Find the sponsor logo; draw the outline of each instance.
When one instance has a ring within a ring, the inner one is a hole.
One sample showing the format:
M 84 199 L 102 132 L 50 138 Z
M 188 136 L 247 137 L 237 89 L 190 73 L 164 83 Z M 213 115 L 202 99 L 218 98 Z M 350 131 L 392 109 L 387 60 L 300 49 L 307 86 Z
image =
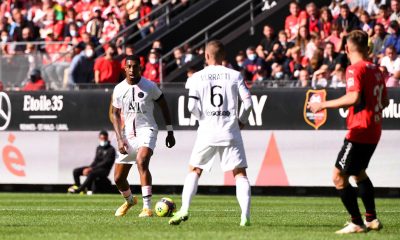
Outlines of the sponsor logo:
M 264 107 L 268 98 L 268 96 L 267 95 L 263 95 L 259 97 L 255 96 L 257 95 L 252 95 L 251 97 L 253 105 L 253 108 L 249 116 L 248 121 L 249 125 L 252 126 L 261 126 L 263 125 L 263 121 L 262 119 Z M 178 99 L 178 120 L 179 126 L 195 126 L 197 121 L 195 117 L 190 115 L 189 114 L 187 110 L 187 97 L 185 96 L 180 96 Z M 243 105 L 242 105 L 239 110 L 239 114 L 240 113 L 245 110 Z
M 390 99 L 389 101 L 389 105 L 382 111 L 382 118 L 393 119 L 399 119 L 400 117 L 400 103 L 396 103 L 394 99 Z M 347 118 L 349 111 L 348 109 L 340 108 L 339 111 L 339 115 L 343 118 Z
M 39 96 L 39 98 L 35 98 L 34 96 L 29 95 L 25 95 L 24 98 L 23 111 L 27 112 L 32 111 L 30 112 L 43 111 L 50 111 L 54 112 L 54 111 L 58 112 L 62 111 L 64 105 L 63 102 L 63 96 L 61 95 L 54 95 L 50 97 L 43 95 Z
M 4 130 L 7 129 L 10 123 L 11 117 L 11 104 L 9 96 L 5 93 L 4 92 L 0 92 L 0 130 Z
M 141 107 L 139 102 L 130 102 L 129 106 L 128 110 L 129 108 L 129 112 L 138 113 L 146 113 Z
M 327 118 L 327 110 L 325 109 L 316 113 L 311 112 L 311 110 L 307 109 L 307 106 L 308 102 L 322 102 L 326 100 L 326 94 L 327 96 L 326 90 L 308 90 L 306 94 L 306 97 L 304 107 L 303 115 L 306 123 L 313 127 L 313 128 L 318 129 L 326 122 Z
M 2 158 L 5 166 L 8 171 L 15 176 L 20 177 L 25 177 L 26 175 L 24 170 L 25 164 L 25 160 L 20 150 L 16 147 L 12 145 L 14 142 L 16 138 L 13 134 L 9 134 L 8 138 L 8 142 L 9 144 L 4 147 L 2 151 Z
M 139 92 L 138 95 L 139 98 L 143 98 L 144 97 L 144 93 L 143 92 Z
M 230 111 L 206 111 L 206 115 L 209 116 L 229 116 L 231 115 Z
M 348 142 L 346 147 L 345 152 L 343 156 L 339 162 L 339 164 L 342 168 L 343 170 L 345 167 L 347 158 L 350 151 L 352 147 L 352 143 L 350 142 Z

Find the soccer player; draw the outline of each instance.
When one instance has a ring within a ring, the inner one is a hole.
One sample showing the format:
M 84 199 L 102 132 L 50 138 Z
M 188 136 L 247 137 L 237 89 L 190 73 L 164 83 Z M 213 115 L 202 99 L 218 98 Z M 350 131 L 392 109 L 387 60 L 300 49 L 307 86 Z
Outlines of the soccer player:
M 207 44 L 205 54 L 205 59 L 208 66 L 193 75 L 187 82 L 186 87 L 189 88 L 189 95 L 188 110 L 199 120 L 199 127 L 197 133 L 197 137 L 190 160 L 190 171 L 186 178 L 182 194 L 182 205 L 179 211 L 169 220 L 169 224 L 176 225 L 187 220 L 189 216 L 188 212 L 190 203 L 197 190 L 198 182 L 203 170 L 210 171 L 214 160 L 218 155 L 221 159 L 221 166 L 223 171 L 232 171 L 236 181 L 236 193 L 238 201 L 242 211 L 240 226 L 246 226 L 250 225 L 250 185 L 246 173 L 247 163 L 242 139 L 240 131 L 246 123 L 252 107 L 251 95 L 249 91 L 246 87 L 242 77 L 239 72 L 222 66 L 222 62 L 225 57 L 224 45 L 219 41 L 212 41 Z M 238 108 L 238 99 L 239 95 L 243 103 L 244 110 L 240 115 Z
M 346 71 L 346 94 L 340 98 L 320 103 L 308 103 L 308 108 L 315 113 L 327 108 L 334 108 L 349 107 L 349 111 L 347 119 L 347 124 L 348 132 L 344 141 L 344 144 L 338 156 L 333 173 L 333 181 L 344 205 L 351 216 L 351 223 L 335 233 L 341 234 L 365 232 L 367 230 L 378 230 L 382 228 L 382 225 L 376 216 L 374 194 L 374 188 L 371 181 L 366 173 L 366 169 L 378 143 L 381 135 L 382 110 L 388 105 L 388 99 L 384 79 L 377 66 L 371 63 L 367 60 L 368 52 L 368 37 L 367 33 L 357 30 L 350 32 L 347 38 L 346 52 L 351 64 Z M 352 176 L 358 185 L 360 195 L 366 210 L 366 220 L 363 222 L 357 201 L 357 194 L 355 190 L 349 183 L 349 176 Z
M 115 216 L 124 216 L 131 207 L 137 203 L 137 198 L 132 195 L 127 178 L 131 166 L 136 162 L 142 187 L 143 209 L 138 217 L 150 217 L 154 214 L 151 209 L 152 183 L 152 178 L 149 169 L 149 162 L 156 144 L 158 128 L 153 115 L 154 101 L 160 106 L 167 128 L 168 134 L 166 138 L 166 145 L 169 149 L 175 145 L 175 140 L 168 106 L 164 97 L 161 91 L 156 84 L 142 77 L 140 73 L 140 58 L 134 55 L 129 55 L 126 59 L 125 71 L 127 76 L 125 80 L 118 84 L 114 89 L 112 102 L 113 124 L 116 133 L 118 144 L 118 154 L 116 159 L 114 179 L 117 187 L 126 201 L 122 206 L 117 209 Z M 122 123 L 121 116 L 122 112 L 124 123 Z M 124 124 L 124 132 L 121 131 Z

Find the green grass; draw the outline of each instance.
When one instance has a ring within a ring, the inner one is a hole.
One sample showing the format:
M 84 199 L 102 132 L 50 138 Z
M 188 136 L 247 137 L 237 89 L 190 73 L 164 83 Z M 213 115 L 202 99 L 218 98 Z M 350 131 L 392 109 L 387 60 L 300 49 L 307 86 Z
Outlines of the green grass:
M 0 198 L 0 239 L 42 239 L 98 239 L 209 239 L 306 239 L 400 239 L 400 199 L 377 199 L 377 206 L 380 218 L 385 227 L 379 232 L 372 232 L 347 236 L 337 236 L 333 233 L 340 228 L 348 218 L 338 198 L 269 197 L 252 197 L 252 226 L 244 228 L 238 226 L 240 213 L 238 205 L 234 196 L 196 196 L 192 204 L 190 220 L 178 226 L 168 226 L 168 218 L 159 218 L 139 219 L 137 216 L 141 207 L 134 207 L 125 217 L 115 218 L 113 213 L 122 202 L 120 195 L 71 196 L 64 194 L 15 194 L 1 193 Z M 180 207 L 180 196 L 171 196 L 174 200 Z M 162 197 L 155 196 L 154 201 Z

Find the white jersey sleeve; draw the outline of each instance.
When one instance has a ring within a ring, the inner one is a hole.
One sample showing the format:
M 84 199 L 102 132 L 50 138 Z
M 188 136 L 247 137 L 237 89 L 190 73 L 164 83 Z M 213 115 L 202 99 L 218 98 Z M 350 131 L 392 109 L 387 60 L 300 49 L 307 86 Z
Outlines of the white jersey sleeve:
M 238 82 L 238 89 L 239 95 L 242 101 L 244 107 L 244 111 L 242 112 L 241 113 L 238 118 L 241 123 L 247 123 L 248 119 L 250 113 L 252 108 L 252 104 L 251 95 L 249 90 L 245 84 L 242 75 L 239 75 Z
M 151 97 L 153 100 L 157 100 L 161 97 L 162 93 L 162 92 L 159 88 L 154 82 L 150 82 L 151 84 L 151 92 L 150 90 Z
M 123 104 L 122 103 L 122 97 L 120 95 L 120 91 L 117 90 L 120 90 L 116 87 L 113 92 L 112 101 L 113 108 L 114 107 L 120 109 L 121 109 Z
M 199 91 L 197 87 L 196 80 L 196 75 L 193 75 L 192 77 L 187 80 L 186 87 L 187 88 L 189 89 L 188 100 L 188 110 L 198 119 L 200 119 L 201 115 L 201 109 L 200 104 L 201 106 L 200 100 L 201 102 Z

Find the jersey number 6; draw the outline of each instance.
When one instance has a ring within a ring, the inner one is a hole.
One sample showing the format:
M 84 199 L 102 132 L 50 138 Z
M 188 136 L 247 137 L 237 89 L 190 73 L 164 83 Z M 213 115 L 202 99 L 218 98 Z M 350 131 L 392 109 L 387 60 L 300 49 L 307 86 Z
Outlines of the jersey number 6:
M 221 93 L 216 93 L 215 91 L 218 89 L 222 89 L 222 87 L 218 85 L 216 85 L 211 87 L 211 104 L 215 107 L 219 107 L 223 105 L 223 97 Z M 217 105 L 215 99 L 217 99 L 218 104 Z

